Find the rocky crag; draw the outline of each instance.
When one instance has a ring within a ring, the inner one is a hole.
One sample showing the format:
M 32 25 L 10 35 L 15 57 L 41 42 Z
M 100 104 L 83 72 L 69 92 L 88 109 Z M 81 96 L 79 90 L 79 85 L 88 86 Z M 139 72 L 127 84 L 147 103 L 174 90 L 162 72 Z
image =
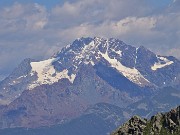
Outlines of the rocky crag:
M 150 120 L 145 119 L 138 116 L 134 116 L 127 122 L 120 127 L 114 132 L 110 135 L 172 135 L 170 134 L 176 135 L 180 135 L 180 106 L 175 109 L 173 109 L 169 112 L 165 113 L 158 113 L 157 115 L 153 116 L 152 116 Z

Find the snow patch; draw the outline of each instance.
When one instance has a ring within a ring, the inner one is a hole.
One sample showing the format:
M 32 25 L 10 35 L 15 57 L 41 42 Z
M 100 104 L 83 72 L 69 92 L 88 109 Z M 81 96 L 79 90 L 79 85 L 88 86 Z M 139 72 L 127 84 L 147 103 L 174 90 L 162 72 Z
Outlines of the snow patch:
M 155 71 L 155 70 L 165 67 L 174 63 L 175 62 L 171 61 L 164 57 L 158 57 L 157 55 L 158 60 L 159 61 L 155 63 L 155 64 L 150 68 Z
M 21 76 L 16 79 L 19 79 L 24 78 L 28 76 L 26 75 L 22 76 Z
M 120 56 L 122 56 L 122 51 L 120 50 L 116 51 L 116 50 L 111 48 L 111 50 Z
M 102 57 L 108 61 L 111 65 L 113 67 L 120 72 L 127 78 L 134 83 L 135 83 L 141 86 L 144 86 L 144 84 L 150 84 L 150 82 L 145 78 L 141 74 L 136 68 L 130 68 L 123 65 L 116 59 L 114 58 L 115 59 L 111 59 L 108 55 L 108 46 L 107 44 L 107 49 L 105 53 L 98 52 Z
M 66 69 L 61 72 L 57 72 L 54 68 L 55 67 L 51 64 L 59 58 L 52 58 L 50 59 L 38 62 L 32 62 L 30 63 L 32 68 L 32 70 L 30 74 L 32 75 L 37 74 L 37 78 L 38 77 L 36 81 L 35 81 L 31 84 L 30 84 L 28 88 L 31 89 L 32 89 L 37 86 L 44 84 L 52 84 L 63 78 L 65 78 L 69 79 L 69 80 L 72 84 L 75 78 L 77 76 L 73 74 L 70 76 L 68 76 L 68 70 Z
M 75 63 L 77 61 L 79 61 L 79 65 L 83 60 L 85 64 L 90 64 L 94 66 L 95 64 L 91 57 L 90 56 L 90 55 L 95 53 L 95 48 L 97 47 L 94 42 L 94 41 L 90 42 L 89 44 L 85 45 L 84 46 L 80 52 L 78 53 L 73 52 L 75 53 L 73 54 L 76 54 L 75 58 L 75 62 L 73 61 Z
M 136 67 L 137 59 L 137 55 L 139 47 L 137 49 L 136 47 L 136 52 L 135 61 L 135 65 Z

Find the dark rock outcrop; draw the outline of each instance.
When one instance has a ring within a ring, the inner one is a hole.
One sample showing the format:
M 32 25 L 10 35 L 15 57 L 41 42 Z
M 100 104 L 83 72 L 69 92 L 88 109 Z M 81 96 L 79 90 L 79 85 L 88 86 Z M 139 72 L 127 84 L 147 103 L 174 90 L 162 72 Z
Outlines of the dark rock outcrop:
M 110 135 L 172 135 L 170 134 L 176 135 L 180 135 L 180 106 L 175 109 L 173 109 L 169 112 L 165 113 L 159 113 L 156 115 L 151 117 L 151 119 L 147 121 L 148 120 L 138 117 L 140 116 L 135 116 L 131 118 L 128 122 L 124 124 L 114 132 Z
M 142 135 L 143 133 L 144 128 L 146 127 L 147 121 L 146 119 L 143 119 L 138 116 L 133 116 L 128 122 L 122 125 L 122 127 L 121 127 L 116 131 L 114 131 L 116 132 L 112 134 L 114 135 Z

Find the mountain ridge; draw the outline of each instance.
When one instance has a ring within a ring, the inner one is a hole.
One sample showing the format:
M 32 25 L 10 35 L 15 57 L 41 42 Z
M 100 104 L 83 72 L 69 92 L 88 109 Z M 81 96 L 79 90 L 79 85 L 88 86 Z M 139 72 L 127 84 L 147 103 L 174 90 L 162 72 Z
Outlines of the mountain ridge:
M 170 57 L 157 55 L 143 47 L 136 48 L 126 44 L 120 40 L 111 38 L 111 39 L 96 38 L 81 38 L 76 40 L 71 44 L 63 48 L 59 53 L 48 59 L 41 61 L 36 61 L 29 59 L 24 60 L 14 71 L 10 76 L 0 83 L 0 103 L 2 106 L 0 112 L 0 128 L 10 128 L 21 127 L 36 128 L 38 127 L 61 124 L 60 125 L 71 123 L 70 121 L 76 119 L 77 121 L 88 120 L 92 118 L 92 122 L 97 122 L 95 117 L 98 117 L 105 127 L 108 127 L 107 131 L 117 126 L 112 123 L 108 125 L 104 116 L 108 117 L 110 121 L 114 121 L 114 117 L 108 113 L 110 107 L 115 112 L 120 109 L 122 113 L 117 114 L 121 124 L 127 117 L 124 116 L 131 116 L 137 113 L 147 117 L 157 111 L 164 111 L 170 107 L 174 107 L 174 103 L 180 104 L 179 101 L 179 89 L 178 84 L 180 84 L 180 61 L 173 57 Z M 104 109 L 104 113 L 97 113 L 97 109 L 93 109 L 92 114 L 87 116 L 87 110 L 95 106 L 100 103 L 104 103 L 109 104 L 105 106 L 101 104 L 98 108 L 100 110 Z M 162 96 L 162 102 L 157 103 L 159 94 Z M 168 103 L 166 98 L 171 98 L 173 102 Z
M 136 48 L 126 44 L 120 40 L 111 38 L 109 39 L 105 39 L 96 37 L 94 38 L 81 38 L 76 40 L 71 44 L 65 47 L 57 54 L 49 59 L 42 61 L 38 62 L 28 59 L 24 60 L 14 71 L 10 76 L 3 81 L 2 80 L 0 88 L 3 89 L 0 94 L 4 96 L 4 101 L 5 103 L 7 98 L 7 104 L 14 100 L 16 96 L 19 97 L 24 89 L 32 89 L 37 86 L 44 84 L 52 84 L 62 78 L 68 78 L 72 84 L 76 76 L 75 76 L 82 64 L 90 64 L 93 66 L 101 61 L 106 65 L 115 68 L 121 74 L 134 83 L 141 86 L 162 87 L 172 85 L 179 77 L 175 75 L 180 72 L 179 69 L 175 68 L 180 66 L 180 62 L 173 57 L 168 57 L 158 56 L 153 53 L 147 49 L 141 46 L 138 48 Z M 10 89 L 21 89 L 10 97 L 6 95 L 3 91 L 9 92 L 14 90 Z M 24 80 L 25 80 L 24 84 L 19 84 Z M 12 97 L 14 99 L 8 99 Z M 166 73 L 161 74 L 165 71 Z

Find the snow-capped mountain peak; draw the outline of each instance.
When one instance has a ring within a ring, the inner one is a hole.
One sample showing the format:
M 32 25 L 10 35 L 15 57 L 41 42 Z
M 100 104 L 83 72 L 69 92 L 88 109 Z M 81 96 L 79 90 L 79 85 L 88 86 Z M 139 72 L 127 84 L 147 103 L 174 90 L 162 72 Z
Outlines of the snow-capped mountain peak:
M 122 57 L 125 53 L 129 51 L 129 50 L 135 52 L 136 48 L 125 44 L 125 43 L 117 39 L 112 39 L 114 38 L 109 39 L 105 39 L 97 37 L 93 38 L 95 39 L 89 38 L 82 38 L 77 40 L 73 42 L 74 43 L 68 47 L 70 48 L 65 47 L 63 50 L 57 57 L 62 57 L 62 54 L 67 56 L 68 58 L 68 62 L 69 64 L 65 67 L 62 69 L 71 69 L 72 73 L 76 73 L 78 70 L 77 66 L 78 67 L 83 64 L 90 64 L 93 66 L 99 62 L 103 61 L 104 60 L 110 65 L 108 66 L 115 68 L 118 72 L 126 77 L 131 81 L 141 86 L 149 85 L 151 83 L 135 68 L 135 64 L 136 56 L 131 57 L 134 61 L 133 66 L 123 65 L 121 62 Z M 64 59 L 59 59 L 58 61 L 54 63 L 55 67 L 61 71 L 61 70 L 63 70 L 58 67 L 62 67 L 67 64 L 67 60 L 64 61 Z
M 82 38 L 76 39 L 73 43 L 66 46 L 58 53 L 52 57 L 46 60 L 36 62 L 32 60 L 26 60 L 19 65 L 11 75 L 0 83 L 0 103 L 8 104 L 12 101 L 20 96 L 23 91 L 29 89 L 33 89 L 38 86 L 45 84 L 52 85 L 57 82 L 63 79 L 67 79 L 72 84 L 74 83 L 81 69 L 84 65 L 89 66 L 95 70 L 97 70 L 97 66 L 103 65 L 109 69 L 115 71 L 116 75 L 126 78 L 130 82 L 127 82 L 142 88 L 147 87 L 162 87 L 170 85 L 178 84 L 180 79 L 178 79 L 180 76 L 180 61 L 173 57 L 160 56 L 155 54 L 146 48 L 141 46 L 137 48 L 126 44 L 122 40 L 112 38 L 108 39 L 97 37 L 93 38 Z M 108 81 L 108 79 L 105 80 Z

